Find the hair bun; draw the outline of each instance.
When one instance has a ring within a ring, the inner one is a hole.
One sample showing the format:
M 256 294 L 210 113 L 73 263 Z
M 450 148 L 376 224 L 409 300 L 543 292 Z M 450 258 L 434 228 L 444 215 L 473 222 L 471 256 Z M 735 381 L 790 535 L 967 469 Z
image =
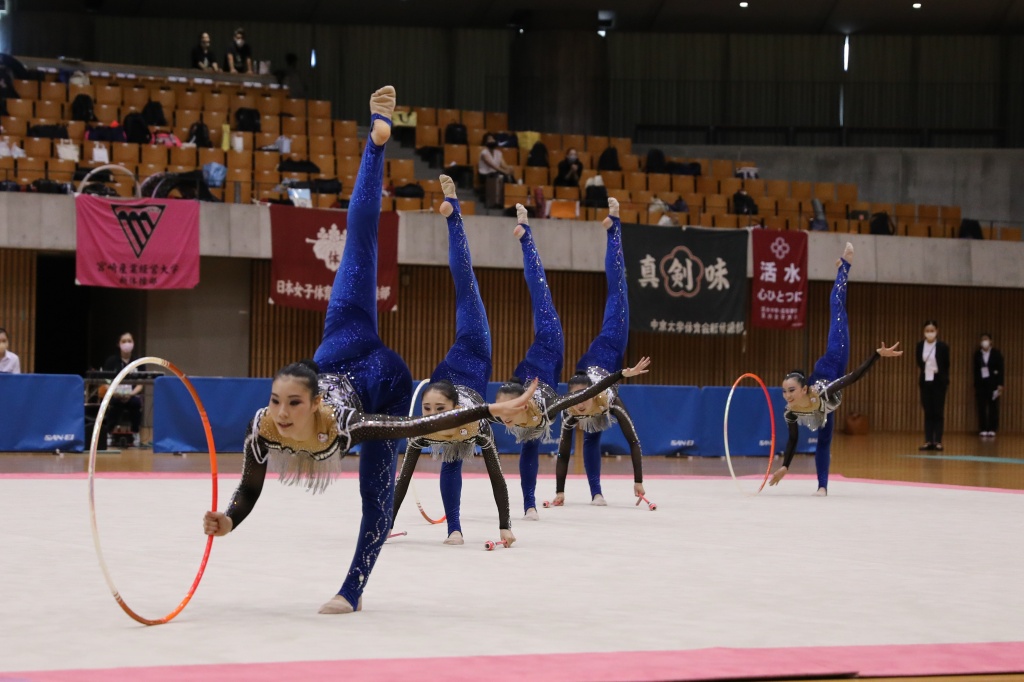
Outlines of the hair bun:
M 523 385 L 525 384 L 524 380 L 517 376 L 512 375 L 506 383 L 513 384 Z
M 306 358 L 299 361 L 299 365 L 300 364 L 310 369 L 315 373 L 319 375 L 320 373 L 320 368 L 318 364 L 315 360 Z

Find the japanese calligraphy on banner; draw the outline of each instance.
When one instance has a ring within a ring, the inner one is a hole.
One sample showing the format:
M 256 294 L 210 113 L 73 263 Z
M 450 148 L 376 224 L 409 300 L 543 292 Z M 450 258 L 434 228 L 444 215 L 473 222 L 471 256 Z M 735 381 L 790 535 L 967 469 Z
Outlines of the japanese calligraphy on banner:
M 143 199 L 115 200 L 84 194 L 76 197 L 76 282 L 82 285 L 138 289 L 188 289 L 198 285 L 200 272 L 199 245 L 199 205 L 197 201 L 174 199 Z
M 805 323 L 808 285 L 807 268 L 808 235 L 803 231 L 791 231 L 783 232 L 764 230 L 753 230 L 753 275 L 751 324 L 756 327 L 778 329 L 801 329 Z
M 689 334 L 737 334 L 744 332 L 747 290 L 746 273 L 747 251 L 747 231 L 691 228 L 681 230 L 650 226 L 630 225 L 623 228 L 623 245 L 627 271 L 631 328 L 637 330 Z
M 270 303 L 280 305 L 325 312 L 343 255 L 347 234 L 347 211 L 300 208 L 275 204 L 270 206 L 272 247 L 271 282 Z M 398 214 L 393 212 L 383 212 L 380 218 L 378 238 L 377 302 L 379 311 L 397 310 L 398 274 L 397 256 Z

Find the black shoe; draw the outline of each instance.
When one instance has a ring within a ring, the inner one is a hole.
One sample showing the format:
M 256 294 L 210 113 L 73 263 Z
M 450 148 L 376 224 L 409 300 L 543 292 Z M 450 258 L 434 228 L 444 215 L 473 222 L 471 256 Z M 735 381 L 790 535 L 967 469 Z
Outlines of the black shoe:
M 926 443 L 918 448 L 920 452 L 921 451 L 928 451 L 935 450 L 936 446 L 932 443 Z
M 935 450 L 940 451 L 944 450 L 942 443 L 938 443 L 934 445 L 932 449 Z

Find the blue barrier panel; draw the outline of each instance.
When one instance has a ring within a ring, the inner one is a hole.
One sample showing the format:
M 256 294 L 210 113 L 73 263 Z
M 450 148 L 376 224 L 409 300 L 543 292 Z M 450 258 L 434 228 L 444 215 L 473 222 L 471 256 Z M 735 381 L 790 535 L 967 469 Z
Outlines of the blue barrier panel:
M 268 378 L 230 378 L 190 377 L 207 412 L 218 452 L 240 452 L 243 446 L 246 428 L 257 410 L 268 405 L 272 381 Z M 153 413 L 153 452 L 207 452 L 207 446 L 201 420 L 192 399 L 184 385 L 176 377 L 158 377 L 154 384 Z
M 700 388 L 684 386 L 620 385 L 620 396 L 634 422 L 645 455 L 697 454 L 701 446 Z M 601 445 L 602 452 L 616 454 L 630 454 L 629 446 L 620 428 L 614 425 L 603 434 Z
M 729 438 L 730 454 L 741 456 L 769 455 L 771 437 L 768 408 L 760 387 L 741 386 L 736 389 L 730 409 Z M 699 454 L 705 456 L 725 456 L 723 431 L 725 405 L 730 387 L 704 387 L 701 391 L 702 438 Z M 784 416 L 785 404 L 780 387 L 768 387 L 775 415 L 776 441 L 776 452 L 784 451 L 788 435 L 788 428 Z M 812 452 L 816 441 L 810 430 L 800 426 L 800 435 L 796 452 Z
M 84 383 L 82 377 L 74 375 L 0 374 L 0 451 L 52 451 L 57 450 L 80 452 L 84 449 L 85 430 L 84 417 Z

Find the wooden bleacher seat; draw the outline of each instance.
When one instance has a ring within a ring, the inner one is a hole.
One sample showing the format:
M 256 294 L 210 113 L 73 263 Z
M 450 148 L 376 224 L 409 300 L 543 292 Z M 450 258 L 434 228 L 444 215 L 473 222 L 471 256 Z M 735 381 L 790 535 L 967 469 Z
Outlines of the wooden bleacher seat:
M 416 129 L 415 146 L 417 150 L 428 148 L 436 148 L 440 146 L 440 128 L 435 125 L 417 125 Z
M 641 171 L 631 171 L 624 174 L 624 184 L 625 188 L 633 192 L 640 191 L 645 191 L 647 188 L 647 181 L 648 177 L 646 173 Z
M 226 165 L 229 170 L 244 170 L 248 173 L 251 173 L 253 166 L 253 151 L 249 150 L 238 152 L 231 148 L 227 153 L 227 161 Z
M 281 120 L 279 116 L 270 114 L 261 114 L 260 123 L 260 128 L 262 133 L 266 133 L 273 134 L 275 138 L 281 134 L 280 123 Z
M 812 196 L 820 201 L 824 204 L 828 204 L 835 201 L 836 190 L 835 183 L 829 182 L 818 182 L 813 185 Z
M 110 158 L 112 163 L 119 164 L 131 167 L 137 165 L 140 161 L 140 145 L 133 143 L 126 143 L 116 142 L 111 144 L 111 154 Z
M 906 236 L 915 237 L 931 237 L 930 233 L 929 226 L 923 223 L 914 222 L 904 224 L 906 231 Z
M 461 123 L 461 110 L 457 109 L 451 109 L 439 108 L 437 111 L 437 126 L 443 131 L 451 123 Z
M 484 127 L 491 131 L 495 132 L 508 131 L 509 127 L 508 114 L 504 112 L 485 112 L 485 123 Z
M 353 120 L 346 120 L 337 120 L 333 121 L 333 134 L 335 138 L 358 138 L 357 122 Z
M 870 214 L 885 212 L 891 217 L 895 217 L 896 205 L 892 203 L 870 203 Z
M 305 118 L 307 115 L 306 100 L 302 99 L 286 98 L 281 99 L 281 106 L 280 111 L 282 115 Z
M 732 160 L 714 159 L 710 161 L 710 168 L 705 174 L 717 179 L 730 178 L 734 177 L 734 163 Z
M 604 136 L 599 136 L 587 135 L 585 139 L 585 144 L 586 150 L 591 154 L 594 159 L 598 159 L 603 151 L 609 147 L 610 142 L 608 137 Z
M 357 156 L 361 154 L 362 150 L 360 140 L 354 137 L 340 138 L 336 136 L 334 139 L 335 156 Z
M 28 157 L 38 157 L 46 159 L 52 157 L 52 140 L 49 138 L 43 138 L 27 137 L 22 140 L 22 147 Z
M 404 211 L 418 211 L 423 209 L 423 199 L 416 197 L 395 197 L 395 210 Z
M 598 173 L 602 178 L 607 189 L 619 189 L 623 188 L 624 181 L 622 171 L 598 171 Z
M 615 147 L 618 151 L 620 158 L 624 155 L 632 155 L 632 142 L 631 138 L 625 137 L 609 137 L 609 146 Z
M 748 195 L 757 200 L 757 198 L 765 196 L 767 194 L 766 181 L 762 179 L 745 179 L 742 181 L 742 185 L 747 191 Z
M 788 198 L 790 197 L 790 182 L 786 180 L 771 179 L 765 181 L 765 194 L 777 199 Z
M 335 150 L 334 139 L 328 135 L 308 135 L 308 150 L 311 155 L 335 155 Z
M 689 194 L 695 192 L 695 181 L 694 176 L 688 175 L 681 175 L 673 174 L 671 177 L 671 190 L 680 194 Z
M 608 196 L 611 198 L 615 198 L 621 203 L 630 203 L 632 200 L 630 191 L 626 189 L 608 189 Z
M 463 145 L 445 144 L 443 148 L 444 150 L 444 159 L 443 163 L 446 168 L 453 165 L 458 166 L 469 166 L 468 145 Z
M 554 219 L 565 219 L 574 220 L 579 217 L 579 213 L 580 205 L 578 201 L 566 200 L 556 200 L 548 201 L 547 206 L 548 217 Z
M 152 145 L 148 144 L 140 146 L 140 163 L 154 165 L 164 167 L 168 165 L 169 159 L 168 148 L 163 145 Z
M 504 195 L 504 208 L 513 207 L 517 202 L 528 206 L 530 197 L 529 188 L 526 184 L 506 184 Z
M 902 222 L 909 223 L 915 221 L 917 214 L 917 206 L 913 204 L 896 204 L 894 211 L 889 214 L 895 218 L 897 222 Z
M 72 182 L 76 169 L 75 161 L 58 159 L 50 159 L 47 164 L 47 178 L 59 182 Z
M 740 216 L 732 214 L 716 214 L 713 216 L 714 226 L 720 228 L 726 228 L 735 229 L 741 227 L 740 220 L 749 218 L 746 216 Z
M 53 119 L 61 121 L 65 118 L 64 113 L 64 103 L 59 101 L 39 100 L 34 103 L 35 113 L 35 118 L 49 119 Z M 11 112 L 10 105 L 14 100 L 8 100 L 8 110 Z
M 787 229 L 787 222 L 785 218 L 777 216 L 768 215 L 762 218 L 766 229 L 779 231 Z
M 123 102 L 123 97 L 122 88 L 118 85 L 98 85 L 94 87 L 95 94 L 94 102 L 98 104 L 111 104 L 120 107 Z
M 542 132 L 539 141 L 548 149 L 549 155 L 549 161 L 559 161 L 564 158 L 564 154 L 555 155 L 555 151 L 563 149 L 561 133 L 548 133 Z
M 549 169 L 545 167 L 531 166 L 524 167 L 524 183 L 532 187 L 537 186 L 547 185 L 550 180 L 549 173 Z
M 40 98 L 39 81 L 31 80 L 13 79 L 12 85 L 19 98 L 26 100 L 35 100 Z
M 961 208 L 958 206 L 940 206 L 940 218 L 944 224 L 958 228 L 961 221 Z
M 120 107 L 112 104 L 104 104 L 96 103 L 94 106 L 94 112 L 96 117 L 101 125 L 108 125 L 114 121 L 121 122 Z
M 8 98 L 6 101 L 7 111 L 9 116 L 26 119 L 26 120 L 34 118 L 36 116 L 35 112 L 34 101 L 27 99 L 22 99 Z
M 728 213 L 728 207 L 729 197 L 719 194 L 709 194 L 704 196 L 704 212 L 711 214 L 724 214 Z
M 311 118 L 326 119 L 330 120 L 332 116 L 332 109 L 331 102 L 326 100 L 307 100 L 306 107 L 306 117 Z
M 436 108 L 430 107 L 413 107 L 413 110 L 416 114 L 417 118 L 416 120 L 417 126 L 422 125 L 437 125 L 437 112 Z
M 848 205 L 858 201 L 858 194 L 857 185 L 853 183 L 836 183 L 836 200 L 840 203 Z
M 336 158 L 336 163 L 339 176 L 345 175 L 355 177 L 357 174 L 360 163 L 360 156 L 342 156 Z
M 723 178 L 719 180 L 719 187 L 718 192 L 731 198 L 733 195 L 743 187 L 743 179 L 732 177 L 730 178 Z
M 468 129 L 476 128 L 479 129 L 485 129 L 486 127 L 485 121 L 486 119 L 484 111 L 475 111 L 465 110 L 461 112 L 461 123 Z
M 556 186 L 554 189 L 555 191 L 555 200 L 566 200 L 579 201 L 580 197 L 580 191 L 579 187 Z
M 786 197 L 776 199 L 776 215 L 786 218 L 792 224 L 794 220 L 800 219 L 802 211 L 801 201 L 798 198 Z M 766 213 L 765 208 L 759 206 L 764 214 Z
M 718 194 L 720 186 L 718 179 L 710 176 L 697 176 L 695 179 L 696 192 L 703 194 Z
M 796 199 L 805 200 L 809 201 L 812 197 L 812 183 L 805 181 L 792 181 L 790 184 L 790 197 Z
M 276 152 L 270 152 L 254 151 L 253 155 L 254 169 L 258 171 L 271 170 L 276 171 L 281 159 L 280 153 Z
M 312 136 L 324 136 L 331 137 L 333 133 L 332 128 L 332 121 L 327 118 L 310 118 L 306 120 L 307 135 Z
M 671 175 L 663 173 L 649 173 L 647 176 L 647 186 L 650 191 L 657 192 L 672 191 Z
M 1002 241 L 1012 241 L 1019 242 L 1022 238 L 1021 227 L 1005 226 L 999 227 L 999 239 Z
M 281 116 L 281 134 L 289 136 L 300 135 L 307 135 L 306 117 L 293 116 L 295 117 Z
M 39 157 L 26 157 L 15 160 L 16 169 L 16 177 L 19 183 L 27 185 L 36 180 L 41 179 L 45 179 L 47 158 Z
M 190 167 L 194 168 L 198 166 L 198 160 L 197 149 L 193 147 L 183 148 L 173 147 L 169 149 L 169 164 L 174 165 Z
M 585 151 L 586 138 L 584 135 L 576 134 L 563 134 L 561 145 L 564 150 L 567 150 L 571 148 L 575 149 L 579 152 L 581 157 Z M 588 167 L 587 163 L 584 167 Z
M 255 108 L 263 115 L 267 115 L 279 117 L 281 110 L 281 104 L 283 97 L 267 92 L 263 92 L 256 97 Z
M 336 167 L 336 157 L 332 154 L 310 154 L 310 160 L 321 170 L 317 177 L 324 178 L 333 178 L 337 176 Z

